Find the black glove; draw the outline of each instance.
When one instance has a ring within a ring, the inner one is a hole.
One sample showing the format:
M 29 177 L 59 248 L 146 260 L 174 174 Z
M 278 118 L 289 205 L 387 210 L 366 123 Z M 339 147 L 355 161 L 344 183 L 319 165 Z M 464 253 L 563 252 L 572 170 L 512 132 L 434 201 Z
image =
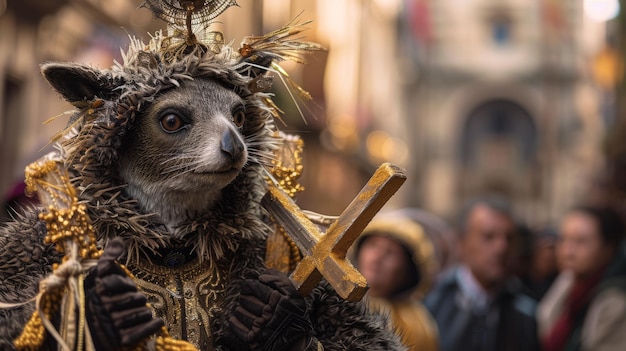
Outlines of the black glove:
M 99 259 L 96 267 L 92 268 L 85 281 L 86 305 L 86 314 L 93 341 L 97 350 L 118 350 L 124 347 L 132 347 L 145 338 L 156 333 L 165 323 L 159 318 L 153 318 L 152 311 L 146 304 L 147 299 L 144 294 L 138 291 L 135 283 L 121 268 L 115 261 L 124 252 L 124 245 L 121 239 L 113 239 L 106 247 L 103 254 Z
M 224 341 L 232 350 L 261 350 L 274 351 L 303 350 L 313 345 L 316 349 L 317 341 L 313 336 L 314 332 L 308 313 L 305 300 L 300 296 L 287 276 L 277 270 L 271 269 L 261 274 L 258 280 L 248 279 L 243 281 L 240 296 L 232 317 L 228 320 L 229 325 L 225 331 Z

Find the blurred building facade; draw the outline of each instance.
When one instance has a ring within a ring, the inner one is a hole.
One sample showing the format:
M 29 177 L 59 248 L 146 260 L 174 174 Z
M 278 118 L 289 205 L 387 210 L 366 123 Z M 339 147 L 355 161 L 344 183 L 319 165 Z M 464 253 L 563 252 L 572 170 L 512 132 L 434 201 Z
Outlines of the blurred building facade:
M 495 193 L 510 199 L 519 214 L 532 223 L 541 223 L 557 219 L 566 208 L 585 199 L 598 171 L 603 165 L 601 146 L 605 128 L 599 91 L 589 71 L 591 59 L 605 41 L 602 25 L 590 21 L 583 15 L 583 2 L 554 0 L 532 1 L 515 0 L 503 1 L 476 0 L 464 1 L 409 1 L 414 15 L 408 17 L 413 36 L 419 39 L 412 52 L 419 69 L 419 78 L 407 86 L 407 91 L 416 98 L 409 98 L 408 128 L 422 132 L 411 149 L 424 149 L 423 158 L 412 165 L 420 170 L 416 190 L 421 195 L 418 201 L 437 212 L 448 214 L 466 199 L 480 194 Z
M 358 67 L 354 85 L 358 88 L 351 98 L 337 104 L 351 104 L 338 113 L 334 109 L 332 87 L 327 86 L 330 122 L 328 130 L 343 151 L 361 158 L 373 165 L 386 159 L 397 162 L 408 169 L 409 179 L 400 196 L 401 204 L 422 207 L 451 219 L 463 201 L 478 195 L 497 194 L 510 199 L 520 216 L 536 224 L 556 219 L 568 206 L 584 200 L 597 172 L 603 165 L 601 146 L 606 127 L 606 116 L 600 90 L 590 71 L 590 63 L 605 43 L 605 25 L 584 18 L 582 1 L 468 0 L 423 0 L 381 1 L 352 1 L 354 11 L 360 14 L 359 27 L 349 41 L 359 41 L 358 54 L 352 63 Z M 333 118 L 341 119 L 345 115 L 344 130 L 355 131 L 345 135 L 333 132 Z M 350 140 L 358 140 L 355 150 L 350 148 Z

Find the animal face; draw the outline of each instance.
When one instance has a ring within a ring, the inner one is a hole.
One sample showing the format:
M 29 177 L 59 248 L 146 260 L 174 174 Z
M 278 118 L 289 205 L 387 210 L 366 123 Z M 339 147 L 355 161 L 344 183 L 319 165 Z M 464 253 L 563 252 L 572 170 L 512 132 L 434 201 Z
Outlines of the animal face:
M 133 47 L 125 58 L 125 64 L 103 71 L 83 65 L 70 63 L 49 63 L 42 65 L 42 73 L 55 90 L 78 109 L 70 121 L 70 128 L 62 132 L 67 138 L 62 144 L 71 169 L 75 171 L 77 186 L 93 189 L 100 187 L 97 197 L 102 195 L 102 190 L 122 189 L 125 194 L 124 200 L 135 200 L 142 214 L 156 215 L 159 222 L 166 225 L 174 236 L 181 234 L 182 227 L 212 210 L 219 201 L 230 204 L 237 201 L 228 189 L 237 188 L 233 181 L 240 178 L 245 185 L 251 183 L 238 176 L 244 173 L 257 176 L 257 167 L 243 168 L 248 164 L 263 165 L 271 161 L 274 148 L 273 125 L 270 111 L 265 104 L 262 90 L 251 91 L 250 84 L 261 76 L 242 64 L 237 64 L 226 56 L 197 57 L 192 55 L 171 63 L 164 62 L 158 51 L 146 52 Z M 111 193 L 112 198 L 117 198 L 117 193 Z
M 158 97 L 138 115 L 136 125 L 126 138 L 122 150 L 119 172 L 123 180 L 129 184 L 128 191 L 147 211 L 156 211 L 167 216 L 168 208 L 173 204 L 185 211 L 199 211 L 206 210 L 219 199 L 222 189 L 234 180 L 241 171 L 248 159 L 248 153 L 241 131 L 246 121 L 245 102 L 234 92 L 209 79 L 197 79 L 184 82 L 179 88 L 170 89 Z

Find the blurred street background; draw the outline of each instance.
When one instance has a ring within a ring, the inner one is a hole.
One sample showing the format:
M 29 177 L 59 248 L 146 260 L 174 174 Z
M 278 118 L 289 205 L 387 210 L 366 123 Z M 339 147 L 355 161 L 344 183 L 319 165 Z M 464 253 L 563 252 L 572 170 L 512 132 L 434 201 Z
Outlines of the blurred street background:
M 626 114 L 622 70 L 625 17 L 616 0 L 238 0 L 240 7 L 231 7 L 214 24 L 236 48 L 244 36 L 266 33 L 282 26 L 298 15 L 301 20 L 312 20 L 305 39 L 321 43 L 328 51 L 310 56 L 308 65 L 284 64 L 291 77 L 313 95 L 313 103 L 299 103 L 304 112 L 304 120 L 284 87 L 276 80 L 276 102 L 287 112 L 282 130 L 300 135 L 305 140 L 304 173 L 301 180 L 306 189 L 297 199 L 302 207 L 327 214 L 340 214 L 380 163 L 390 160 L 408 170 L 408 180 L 389 206 L 422 208 L 450 221 L 463 201 L 481 194 L 497 194 L 511 201 L 517 216 L 533 227 L 555 222 L 570 205 L 579 202 L 623 203 L 626 186 Z M 135 0 L 0 0 L 0 189 L 5 201 L 23 176 L 24 167 L 53 148 L 48 140 L 67 123 L 68 117 L 63 115 L 44 126 L 43 122 L 70 109 L 43 81 L 38 65 L 47 61 L 76 61 L 108 69 L 128 42 L 129 34 L 149 41 L 149 33 L 165 26 Z

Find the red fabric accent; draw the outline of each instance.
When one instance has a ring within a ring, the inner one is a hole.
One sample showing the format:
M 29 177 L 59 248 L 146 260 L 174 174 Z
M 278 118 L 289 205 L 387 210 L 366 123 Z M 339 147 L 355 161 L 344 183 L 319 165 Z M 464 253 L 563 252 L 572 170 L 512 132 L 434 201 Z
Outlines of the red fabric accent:
M 549 333 L 542 341 L 542 349 L 545 351 L 563 351 L 570 336 L 573 330 L 575 317 L 584 310 L 590 301 L 594 290 L 600 282 L 604 274 L 606 267 L 603 267 L 586 280 L 575 283 L 567 299 L 564 304 L 563 312 L 552 328 Z
M 23 181 L 16 184 L 5 194 L 5 199 L 4 197 L 5 202 L 7 202 L 24 197 L 25 197 L 25 192 L 26 186 L 24 182 Z
M 429 6 L 426 0 L 415 0 L 409 3 L 410 9 L 410 18 L 413 34 L 417 41 L 422 44 L 430 44 L 432 38 Z

